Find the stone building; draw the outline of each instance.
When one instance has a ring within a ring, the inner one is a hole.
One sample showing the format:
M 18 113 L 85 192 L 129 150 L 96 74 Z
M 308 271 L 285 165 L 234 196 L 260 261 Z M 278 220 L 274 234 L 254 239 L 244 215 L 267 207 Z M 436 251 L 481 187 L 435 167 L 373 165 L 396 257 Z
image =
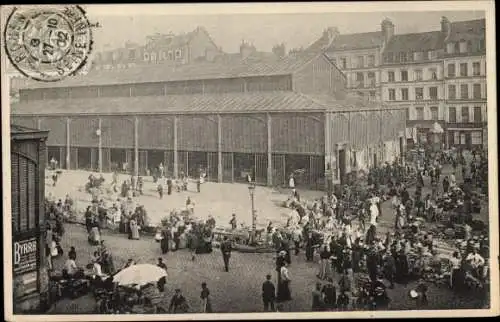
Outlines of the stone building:
M 483 133 L 487 123 L 487 87 L 486 76 L 487 72 L 486 61 L 485 32 L 485 19 L 451 23 L 443 17 L 443 27 L 450 31 L 445 40 L 444 65 L 445 74 L 444 83 L 444 89 L 446 93 L 445 110 L 447 141 L 448 145 L 468 148 L 481 146 L 487 138 Z

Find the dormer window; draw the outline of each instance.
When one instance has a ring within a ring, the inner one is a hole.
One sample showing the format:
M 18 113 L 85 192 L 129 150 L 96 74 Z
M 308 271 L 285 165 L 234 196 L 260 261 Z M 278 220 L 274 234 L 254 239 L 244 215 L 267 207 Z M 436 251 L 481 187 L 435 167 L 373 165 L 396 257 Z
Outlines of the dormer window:
M 429 60 L 433 60 L 437 59 L 437 52 L 432 50 L 430 51 L 428 51 L 428 56 Z
M 177 58 L 181 58 L 182 56 L 182 51 L 179 49 L 175 51 L 175 57 Z
M 447 51 L 447 53 L 452 54 L 454 53 L 454 44 L 452 43 L 448 43 L 446 47 Z
M 466 53 L 467 51 L 467 43 L 466 41 L 462 41 L 459 43 L 459 47 L 460 53 Z

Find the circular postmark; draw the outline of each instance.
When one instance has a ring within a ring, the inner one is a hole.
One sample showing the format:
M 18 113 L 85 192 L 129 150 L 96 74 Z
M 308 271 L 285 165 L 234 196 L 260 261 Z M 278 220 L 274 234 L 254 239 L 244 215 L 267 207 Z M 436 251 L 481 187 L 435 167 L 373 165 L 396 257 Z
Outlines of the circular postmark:
M 67 6 L 14 8 L 6 23 L 4 34 L 6 54 L 12 65 L 22 74 L 35 80 L 49 82 L 61 80 L 67 76 L 73 75 L 86 65 L 93 43 L 91 25 L 84 10 L 79 6 L 71 5 Z

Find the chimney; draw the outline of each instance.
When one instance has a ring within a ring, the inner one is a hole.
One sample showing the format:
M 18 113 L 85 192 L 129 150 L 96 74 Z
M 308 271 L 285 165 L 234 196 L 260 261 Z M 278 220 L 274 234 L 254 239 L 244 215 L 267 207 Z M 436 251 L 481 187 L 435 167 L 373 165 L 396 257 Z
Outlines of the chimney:
M 323 39 L 327 40 L 325 42 L 324 49 L 325 49 L 331 46 L 331 45 L 339 35 L 339 32 L 337 27 L 328 27 L 323 33 Z
M 256 50 L 255 46 L 243 40 L 240 46 L 240 53 L 241 57 L 243 60 L 246 59 L 253 54 Z
M 450 22 L 447 17 L 443 16 L 441 19 L 441 32 L 445 34 L 446 35 L 448 35 L 450 31 Z
M 383 36 L 386 43 L 388 43 L 394 35 L 394 25 L 391 20 L 390 20 L 387 18 L 383 20 L 381 24 Z
M 281 44 L 273 46 L 272 52 L 277 56 L 277 57 L 282 58 L 286 55 L 285 46 L 282 42 Z

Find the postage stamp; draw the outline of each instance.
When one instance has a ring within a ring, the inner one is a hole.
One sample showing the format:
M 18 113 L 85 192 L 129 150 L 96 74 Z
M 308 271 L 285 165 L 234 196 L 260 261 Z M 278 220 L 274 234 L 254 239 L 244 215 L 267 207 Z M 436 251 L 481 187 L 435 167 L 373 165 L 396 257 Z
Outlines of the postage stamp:
M 79 6 L 74 6 L 26 8 L 14 8 L 7 21 L 4 32 L 6 54 L 11 63 L 21 74 L 35 80 L 48 82 L 57 81 L 76 72 L 86 65 L 93 43 L 91 26 L 84 10 Z

